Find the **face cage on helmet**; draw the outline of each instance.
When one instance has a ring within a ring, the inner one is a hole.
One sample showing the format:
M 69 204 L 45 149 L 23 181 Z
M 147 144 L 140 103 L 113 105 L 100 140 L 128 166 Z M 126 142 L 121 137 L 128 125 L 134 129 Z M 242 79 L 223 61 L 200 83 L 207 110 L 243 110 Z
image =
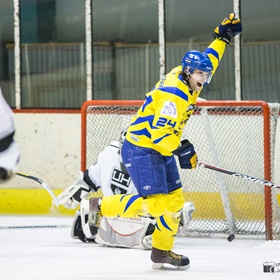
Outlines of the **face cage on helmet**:
M 190 74 L 191 77 L 197 81 L 204 85 L 205 84 L 209 84 L 211 80 L 212 76 L 212 73 L 204 72 L 205 73 L 208 75 L 205 77 L 200 76 L 200 75 L 201 74 L 197 73 Z
M 184 73 L 186 73 L 186 74 L 191 76 L 195 79 L 195 80 L 200 81 L 200 80 L 199 76 L 198 78 L 193 77 L 195 75 L 197 74 L 193 74 L 196 69 L 208 74 L 207 78 L 206 79 L 203 83 L 204 84 L 209 84 L 212 78 L 212 72 L 208 72 L 203 70 L 204 69 L 197 68 L 193 68 L 190 66 L 186 66 L 188 67 L 185 67 Z M 199 75 L 198 73 L 197 75 Z

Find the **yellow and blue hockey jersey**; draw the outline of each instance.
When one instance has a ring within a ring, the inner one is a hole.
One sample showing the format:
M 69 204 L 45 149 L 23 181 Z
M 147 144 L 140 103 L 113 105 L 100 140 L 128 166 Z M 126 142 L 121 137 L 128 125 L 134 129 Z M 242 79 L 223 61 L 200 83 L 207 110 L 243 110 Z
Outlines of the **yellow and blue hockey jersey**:
M 152 90 L 146 94 L 146 99 L 131 122 L 127 132 L 126 139 L 131 143 L 138 146 L 146 148 L 151 148 L 157 151 L 164 156 L 171 156 L 173 151 L 179 146 L 183 130 L 187 122 L 194 110 L 197 99 L 201 90 L 197 92 L 189 90 L 188 86 L 184 83 L 181 74 L 182 66 L 178 66 L 170 71 L 164 78 L 160 80 Z M 213 75 L 216 70 L 225 50 L 226 43 L 216 38 L 208 47 L 205 52 L 209 57 L 213 66 Z

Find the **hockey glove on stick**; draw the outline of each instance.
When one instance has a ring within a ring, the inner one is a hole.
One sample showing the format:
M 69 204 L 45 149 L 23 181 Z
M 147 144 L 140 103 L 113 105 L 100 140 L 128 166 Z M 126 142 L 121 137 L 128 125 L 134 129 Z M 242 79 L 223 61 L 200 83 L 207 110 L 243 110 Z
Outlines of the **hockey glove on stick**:
M 235 13 L 232 13 L 222 21 L 221 25 L 216 27 L 214 30 L 214 38 L 218 38 L 218 39 L 222 40 L 228 44 L 230 43 L 231 38 L 241 33 L 242 31 L 242 26 L 240 20 L 235 15 Z
M 76 179 L 75 182 L 65 189 L 57 198 L 60 205 L 64 205 L 65 208 L 69 209 L 73 209 L 77 208 L 83 198 L 86 198 L 89 194 L 91 190 L 91 189 L 88 184 L 84 181 L 84 173 L 80 170 Z
M 183 169 L 192 169 L 196 167 L 197 165 L 197 156 L 193 145 L 186 139 L 181 142 L 181 146 L 175 150 L 173 152 L 174 155 L 178 156 L 180 167 Z

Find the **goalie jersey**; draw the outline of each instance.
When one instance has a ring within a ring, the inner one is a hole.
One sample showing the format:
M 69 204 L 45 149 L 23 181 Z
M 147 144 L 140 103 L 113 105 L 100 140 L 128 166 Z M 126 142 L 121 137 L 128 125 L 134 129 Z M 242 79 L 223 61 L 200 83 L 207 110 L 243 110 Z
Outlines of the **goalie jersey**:
M 116 194 L 129 194 L 138 193 L 132 181 L 121 160 L 120 154 L 119 143 L 118 141 L 113 141 L 99 154 L 98 159 L 96 164 L 91 166 L 88 170 L 90 179 L 93 181 L 96 187 L 100 187 L 104 196 L 110 196 Z

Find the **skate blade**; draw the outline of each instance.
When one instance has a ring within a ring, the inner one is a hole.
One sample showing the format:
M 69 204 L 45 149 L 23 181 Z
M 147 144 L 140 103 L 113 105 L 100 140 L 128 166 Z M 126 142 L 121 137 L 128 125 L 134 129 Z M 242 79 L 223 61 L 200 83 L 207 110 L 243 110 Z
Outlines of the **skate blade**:
M 190 268 L 190 265 L 182 266 L 174 266 L 169 264 L 163 263 L 153 263 L 152 266 L 153 269 L 160 270 L 186 270 Z

